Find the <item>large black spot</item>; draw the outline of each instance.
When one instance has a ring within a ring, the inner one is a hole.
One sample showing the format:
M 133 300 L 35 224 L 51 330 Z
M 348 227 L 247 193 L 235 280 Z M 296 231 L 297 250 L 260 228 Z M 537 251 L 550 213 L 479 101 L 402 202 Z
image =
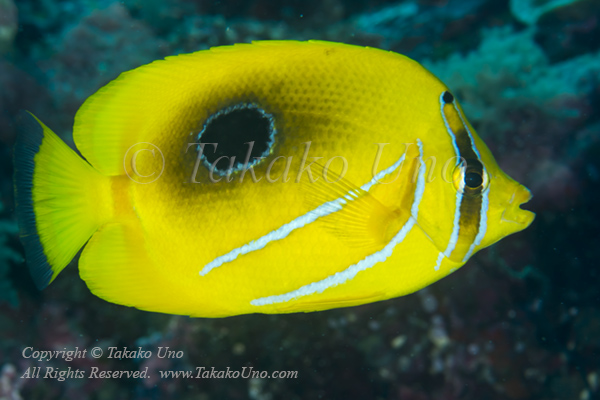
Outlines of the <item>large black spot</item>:
M 266 157 L 269 153 L 274 141 L 274 126 L 272 116 L 254 105 L 244 104 L 222 110 L 209 117 L 199 136 L 200 143 L 217 143 L 216 150 L 213 145 L 205 144 L 202 158 L 206 166 L 211 168 L 220 157 L 226 156 L 215 164 L 215 173 L 227 174 L 230 169 L 237 170 L 242 169 L 247 160 L 247 168 L 261 161 L 256 157 Z M 247 159 L 250 146 L 252 147 L 249 159 Z

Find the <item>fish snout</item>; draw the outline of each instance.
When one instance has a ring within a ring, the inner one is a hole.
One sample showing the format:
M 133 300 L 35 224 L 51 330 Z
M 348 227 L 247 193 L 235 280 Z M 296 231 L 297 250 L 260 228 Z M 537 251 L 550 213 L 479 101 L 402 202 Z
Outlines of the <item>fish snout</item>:
M 522 185 L 518 184 L 514 192 L 506 204 L 506 207 L 502 215 L 501 220 L 503 222 L 517 224 L 521 226 L 519 230 L 527 228 L 531 224 L 535 217 L 535 213 L 521 208 L 522 205 L 526 203 L 532 198 L 532 194 L 527 188 Z

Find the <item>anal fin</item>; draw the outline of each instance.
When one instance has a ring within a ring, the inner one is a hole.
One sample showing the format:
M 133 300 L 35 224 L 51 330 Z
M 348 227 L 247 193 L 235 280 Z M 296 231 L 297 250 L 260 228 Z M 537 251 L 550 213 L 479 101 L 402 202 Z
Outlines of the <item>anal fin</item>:
M 172 283 L 172 279 L 167 275 L 168 269 L 160 268 L 149 258 L 145 245 L 143 232 L 137 223 L 129 221 L 125 223 L 109 223 L 100 228 L 92 237 L 82 252 L 79 263 L 80 276 L 86 283 L 92 293 L 110 302 L 145 310 L 168 313 L 189 315 L 189 310 L 177 310 L 174 304 L 188 304 L 183 297 L 185 292 Z

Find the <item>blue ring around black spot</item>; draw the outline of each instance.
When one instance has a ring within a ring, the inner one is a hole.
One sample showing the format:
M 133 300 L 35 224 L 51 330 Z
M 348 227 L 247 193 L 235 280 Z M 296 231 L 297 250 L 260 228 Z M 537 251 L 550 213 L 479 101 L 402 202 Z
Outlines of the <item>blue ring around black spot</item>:
M 249 160 L 247 165 L 243 162 L 239 162 L 237 159 L 233 168 L 225 170 L 222 170 L 215 168 L 214 172 L 221 176 L 228 176 L 235 172 L 240 171 L 245 167 L 248 169 L 262 162 L 267 155 L 271 154 L 275 141 L 276 132 L 274 116 L 268 113 L 258 105 L 254 103 L 240 103 L 220 110 L 208 117 L 197 137 L 197 140 L 202 144 L 202 135 L 206 130 L 207 127 L 216 119 L 237 110 L 250 109 L 256 110 L 269 121 L 269 132 L 266 149 L 260 156 L 264 159 L 259 159 Z M 205 146 L 204 151 L 201 157 L 201 161 L 206 168 L 210 170 L 212 168 L 213 164 L 208 161 L 205 156 L 205 152 L 207 151 L 207 146 Z M 200 151 L 200 146 L 197 146 L 197 150 Z

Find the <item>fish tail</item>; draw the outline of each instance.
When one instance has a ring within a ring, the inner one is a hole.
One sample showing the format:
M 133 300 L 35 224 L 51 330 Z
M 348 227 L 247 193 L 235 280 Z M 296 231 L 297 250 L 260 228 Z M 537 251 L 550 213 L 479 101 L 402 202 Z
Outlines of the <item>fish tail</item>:
M 38 119 L 30 113 L 22 111 L 17 118 L 19 131 L 14 150 L 14 161 L 15 173 L 14 180 L 16 209 L 22 243 L 23 243 L 30 272 L 37 287 L 41 289 L 45 288 L 75 256 L 98 228 L 108 221 L 110 216 L 110 178 L 102 175 L 74 151 Z

